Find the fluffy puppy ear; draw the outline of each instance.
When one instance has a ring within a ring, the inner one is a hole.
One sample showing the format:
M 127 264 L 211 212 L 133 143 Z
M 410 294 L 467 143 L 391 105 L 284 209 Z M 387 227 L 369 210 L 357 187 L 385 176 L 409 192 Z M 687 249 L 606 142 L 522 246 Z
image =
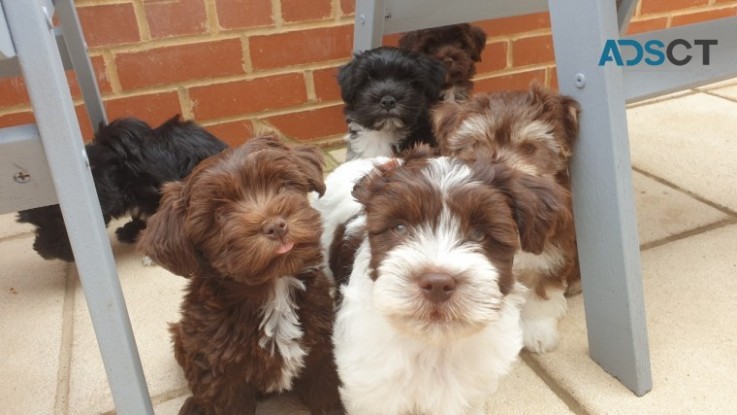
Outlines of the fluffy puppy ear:
M 322 197 L 327 189 L 324 183 L 323 167 L 324 169 L 324 157 L 322 153 L 317 147 L 306 145 L 304 146 L 298 146 L 293 149 L 296 156 L 296 161 L 299 168 L 304 174 L 310 186 L 310 191 L 316 191 Z
M 541 105 L 545 112 L 552 113 L 561 120 L 564 129 L 566 142 L 563 144 L 567 147 L 566 152 L 569 156 L 572 152 L 572 148 L 578 135 L 579 127 L 579 116 L 581 111 L 580 104 L 572 97 L 558 94 L 552 90 L 546 88 L 534 80 L 529 89 L 527 99 L 533 105 Z
M 163 195 L 158 211 L 148 219 L 146 228 L 139 237 L 137 246 L 139 250 L 173 273 L 188 278 L 199 270 L 198 256 L 195 249 L 186 233 L 184 222 L 187 212 L 187 204 L 184 186 L 181 182 L 171 182 L 164 185 L 162 191 Z
M 352 103 L 355 98 L 355 92 L 358 87 L 360 74 L 358 68 L 357 59 L 361 57 L 365 52 L 361 53 L 357 53 L 352 60 L 345 65 L 339 68 L 337 80 L 341 91 L 341 97 L 345 103 Z
M 391 159 L 383 163 L 376 164 L 373 170 L 359 180 L 353 188 L 352 195 L 357 201 L 365 206 L 371 201 L 374 196 L 384 188 L 389 181 L 391 177 L 400 166 L 406 166 L 410 168 L 416 165 L 423 165 L 427 159 L 434 156 L 432 148 L 426 144 L 419 144 L 403 152 L 400 158 Z
M 581 110 L 580 104 L 572 97 L 563 95 L 558 97 L 562 107 L 561 115 L 565 131 L 567 143 L 571 150 L 579 133 L 579 118 Z
M 571 212 L 568 208 L 570 201 L 570 193 L 552 178 L 545 176 L 535 176 L 519 172 L 501 163 L 493 163 L 486 161 L 486 157 L 482 155 L 472 166 L 476 179 L 501 191 L 508 197 L 518 229 L 522 250 L 536 254 L 541 254 L 546 243 L 561 223 L 572 220 Z
M 137 171 L 140 169 L 139 165 L 142 158 L 141 149 L 144 143 L 151 135 L 153 131 L 149 125 L 140 119 L 132 118 L 126 118 L 118 119 L 101 128 L 96 135 L 93 143 L 105 146 L 115 152 L 120 160 L 121 160 L 133 171 Z
M 471 57 L 475 62 L 481 62 L 481 54 L 485 47 L 486 43 L 487 36 L 485 32 L 480 28 L 475 26 L 469 26 L 470 35 L 472 40 Z
M 443 101 L 432 110 L 431 115 L 433 130 L 439 146 L 441 155 L 448 156 L 454 156 L 457 149 L 464 146 L 458 141 L 465 141 L 464 138 L 456 135 L 463 122 L 470 114 L 467 108 L 461 103 L 451 100 L 449 101 Z
M 419 69 L 418 80 L 424 87 L 427 98 L 430 103 L 433 103 L 439 100 L 446 73 L 446 68 L 444 63 L 436 59 L 417 53 L 412 53 L 415 55 Z
M 388 182 L 391 175 L 401 164 L 400 159 L 392 159 L 382 164 L 377 164 L 372 171 L 360 179 L 355 185 L 352 191 L 352 196 L 360 203 L 364 206 L 368 204 L 375 194 L 383 189 Z

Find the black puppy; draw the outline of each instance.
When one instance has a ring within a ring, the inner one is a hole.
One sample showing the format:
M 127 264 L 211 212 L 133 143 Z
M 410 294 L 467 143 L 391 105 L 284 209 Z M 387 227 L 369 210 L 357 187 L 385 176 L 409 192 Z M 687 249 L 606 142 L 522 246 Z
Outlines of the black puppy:
M 200 161 L 227 148 L 226 144 L 192 121 L 182 121 L 177 115 L 156 128 L 152 128 L 143 121 L 133 118 L 115 120 L 100 130 L 93 141 L 85 146 L 105 224 L 116 218 L 131 214 L 132 220 L 116 230 L 117 237 L 121 242 L 134 243 L 141 230 L 146 227 L 146 221 L 157 209 L 161 198 L 160 189 L 164 182 L 180 180 L 189 174 Z M 45 259 L 60 259 L 71 262 L 74 258 L 59 205 L 51 205 L 18 212 L 18 222 L 30 223 L 36 226 L 36 236 L 33 247 Z
M 443 63 L 419 53 L 391 47 L 380 47 L 356 54 L 348 64 L 340 68 L 338 78 L 345 107 L 344 111 L 349 127 L 347 160 L 380 156 L 393 156 L 400 151 L 412 147 L 418 143 L 426 143 L 436 147 L 436 142 L 432 132 L 429 115 L 430 108 L 439 101 L 445 75 L 445 68 Z

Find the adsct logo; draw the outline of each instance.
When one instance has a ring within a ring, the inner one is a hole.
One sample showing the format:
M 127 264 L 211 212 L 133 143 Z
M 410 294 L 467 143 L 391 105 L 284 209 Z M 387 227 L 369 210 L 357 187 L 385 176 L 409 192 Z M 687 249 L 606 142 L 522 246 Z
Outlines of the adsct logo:
M 605 44 L 599 62 L 599 66 L 603 66 L 612 62 L 618 66 L 634 66 L 639 65 L 643 62 L 650 66 L 658 66 L 664 64 L 666 59 L 675 66 L 682 66 L 691 62 L 694 57 L 700 54 L 702 65 L 710 65 L 710 47 L 718 44 L 717 39 L 695 39 L 692 43 L 684 39 L 675 39 L 667 44 L 659 40 L 649 40 L 642 44 L 638 40 L 626 39 L 608 39 Z M 628 59 L 623 59 L 624 55 Z

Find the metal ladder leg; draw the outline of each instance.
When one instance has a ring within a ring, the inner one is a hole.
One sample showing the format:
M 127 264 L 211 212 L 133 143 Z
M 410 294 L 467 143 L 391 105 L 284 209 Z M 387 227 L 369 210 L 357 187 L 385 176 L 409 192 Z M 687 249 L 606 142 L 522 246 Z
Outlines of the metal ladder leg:
M 354 29 L 354 42 L 353 51 L 358 52 L 374 48 L 380 46 L 382 43 L 384 20 L 384 0 L 356 0 L 355 22 Z
M 73 0 L 55 0 L 56 9 L 61 26 L 66 47 L 72 63 L 94 131 L 97 132 L 101 125 L 107 125 L 106 112 L 100 94 L 93 67 L 91 63 Z
M 116 408 L 117 414 L 154 414 L 132 330 L 100 208 L 82 144 L 81 134 L 49 19 L 42 10 L 40 2 L 36 0 L 1 0 L 12 38 L 17 51 L 42 140 L 76 260 L 79 273 Z
M 572 179 L 576 225 L 590 353 L 593 360 L 638 395 L 645 395 L 652 387 L 636 216 L 634 201 L 622 72 L 618 67 L 599 67 L 598 62 L 605 40 L 618 38 L 618 23 L 615 2 L 608 0 L 549 0 L 549 4 L 560 89 L 578 100 L 582 106 L 579 141 L 572 163 Z

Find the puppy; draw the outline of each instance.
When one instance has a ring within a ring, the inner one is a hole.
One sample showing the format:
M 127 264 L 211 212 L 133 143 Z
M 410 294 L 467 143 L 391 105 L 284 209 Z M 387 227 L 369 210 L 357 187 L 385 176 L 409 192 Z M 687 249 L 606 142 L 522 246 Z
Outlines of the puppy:
M 271 136 L 250 139 L 242 146 L 204 160 L 184 181 L 165 184 L 161 208 L 151 217 L 138 245 L 144 253 L 175 274 L 190 279 L 181 307 L 181 320 L 171 326 L 175 357 L 183 369 L 192 393 L 180 410 L 179 414 L 255 414 L 257 398 L 265 394 L 294 389 L 313 414 L 321 414 L 332 408 L 340 408 L 335 367 L 330 339 L 334 314 L 329 281 L 321 271 L 320 216 L 309 204 L 307 194 L 312 191 L 324 194 L 321 153 L 314 147 L 298 147 L 291 149 Z
M 420 30 L 406 33 L 399 39 L 399 47 L 405 49 L 419 52 L 432 57 L 444 63 L 446 67 L 446 74 L 442 90 L 443 100 L 463 100 L 469 97 L 473 88 L 472 79 L 476 72 L 475 63 L 481 61 L 481 55 L 486 43 L 486 34 L 481 28 L 465 24 L 446 26 Z
M 346 136 L 348 150 L 346 160 L 384 156 L 391 156 L 420 142 L 435 145 L 435 139 L 432 133 L 429 112 L 430 108 L 438 102 L 445 74 L 444 65 L 440 62 L 418 53 L 391 47 L 382 47 L 358 53 L 347 65 L 340 68 L 338 76 L 342 99 L 345 103 L 344 110 L 350 133 Z
M 472 162 L 448 158 L 426 158 L 431 153 L 426 147 L 409 152 L 404 160 L 360 160 L 347 162 L 328 178 L 327 202 L 318 206 L 325 217 L 336 212 L 348 221 L 326 230 L 334 235 L 328 260 L 337 281 L 349 280 L 341 288 L 342 296 L 333 338 L 341 385 L 341 397 L 348 414 L 420 414 L 429 415 L 482 414 L 484 403 L 515 360 L 523 344 L 519 316 L 525 288 L 515 281 L 512 271 L 514 256 L 521 246 L 528 249 L 546 232 L 565 199 L 551 178 L 528 175 L 501 164 L 482 159 Z
M 491 154 L 491 158 L 521 172 L 541 177 L 553 178 L 568 194 L 570 190 L 568 164 L 578 132 L 579 104 L 570 97 L 562 96 L 535 84 L 528 91 L 500 92 L 475 96 L 463 103 L 445 102 L 434 111 L 434 125 L 440 144 L 441 153 L 448 156 L 471 157 L 483 150 Z M 531 290 L 522 312 L 526 348 L 537 353 L 552 350 L 558 343 L 557 322 L 566 313 L 565 291 L 570 295 L 580 291 L 580 278 L 571 203 L 566 204 L 567 213 L 543 236 L 541 250 L 520 252 L 515 259 L 514 275 Z
M 223 150 L 228 146 L 193 121 L 181 121 L 178 115 L 154 129 L 144 122 L 133 118 L 115 120 L 100 130 L 93 141 L 85 146 L 104 221 L 106 225 L 113 219 L 129 215 L 133 219 L 115 231 L 120 242 L 133 243 L 142 229 L 146 227 L 146 219 L 156 211 L 160 198 L 160 188 L 164 182 L 183 179 L 202 160 Z M 18 215 L 18 222 L 30 223 L 36 226 L 36 235 L 33 247 L 44 259 L 61 259 L 72 263 L 74 258 L 59 204 L 21 211 Z

